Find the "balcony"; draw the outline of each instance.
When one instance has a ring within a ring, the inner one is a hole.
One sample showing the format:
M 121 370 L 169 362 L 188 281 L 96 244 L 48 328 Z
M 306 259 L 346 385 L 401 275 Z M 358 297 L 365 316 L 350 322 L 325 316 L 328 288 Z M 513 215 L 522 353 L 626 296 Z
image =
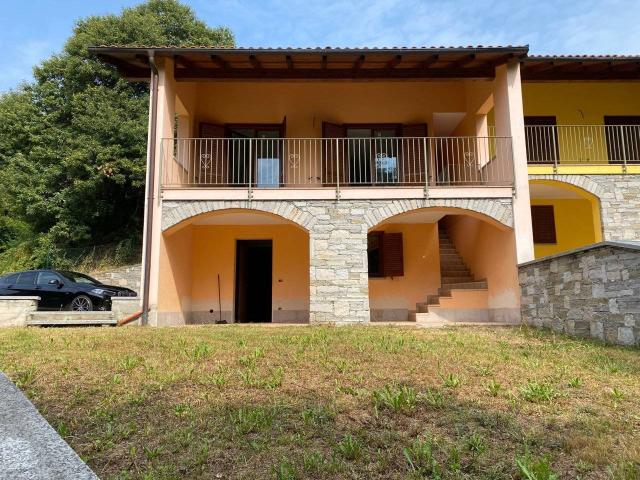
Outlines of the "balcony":
M 248 193 L 249 197 L 270 190 L 272 196 L 281 196 L 286 190 L 294 198 L 308 198 L 313 195 L 323 198 L 340 198 L 343 194 L 355 198 L 371 198 L 381 191 L 401 190 L 411 192 L 410 196 L 425 196 L 430 189 L 476 189 L 499 188 L 510 191 L 514 181 L 511 139 L 506 137 L 377 137 L 373 138 L 167 138 L 162 140 L 160 176 L 163 191 L 192 189 L 226 190 L 231 199 Z
M 622 173 L 640 171 L 640 125 L 529 125 L 525 127 L 527 158 L 531 173 L 531 166 L 542 167 L 549 167 L 556 171 L 569 168 L 581 167 L 585 169 L 584 173 L 613 172 L 618 170 Z

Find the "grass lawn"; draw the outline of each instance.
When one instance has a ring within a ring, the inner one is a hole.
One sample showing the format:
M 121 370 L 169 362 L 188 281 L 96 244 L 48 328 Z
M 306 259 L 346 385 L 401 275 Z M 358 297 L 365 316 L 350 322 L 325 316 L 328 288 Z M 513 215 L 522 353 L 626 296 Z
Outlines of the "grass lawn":
M 576 340 L 526 328 L 462 328 L 438 330 L 391 327 L 312 327 L 204 326 L 179 328 L 21 329 L 0 330 L 0 367 L 29 396 L 43 414 L 102 479 L 226 478 L 266 479 L 323 478 L 394 479 L 398 478 L 489 479 L 551 479 L 549 469 L 563 479 L 640 479 L 640 351 Z

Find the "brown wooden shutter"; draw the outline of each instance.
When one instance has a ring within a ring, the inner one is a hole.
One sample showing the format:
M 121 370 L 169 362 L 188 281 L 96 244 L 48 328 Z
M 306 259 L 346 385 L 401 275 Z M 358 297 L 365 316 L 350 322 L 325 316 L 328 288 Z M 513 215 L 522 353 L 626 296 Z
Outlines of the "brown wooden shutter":
M 196 147 L 198 167 L 198 183 L 219 185 L 224 183 L 225 163 L 226 155 L 224 151 L 224 141 L 222 140 L 225 136 L 225 127 L 222 125 L 201 122 L 199 125 L 199 138 L 196 142 Z
M 328 140 L 323 140 L 322 151 L 323 149 L 323 164 L 322 168 L 323 176 L 323 184 L 328 185 L 335 185 L 338 179 L 338 175 L 337 162 L 340 162 L 339 181 L 344 184 L 346 165 L 344 155 L 346 148 L 344 141 L 338 141 L 338 151 L 336 151 L 336 141 Z M 345 128 L 341 125 L 335 124 L 328 122 L 322 122 L 322 135 L 323 139 L 340 139 L 345 137 Z
M 384 233 L 382 237 L 382 266 L 383 276 L 387 277 L 402 276 L 404 275 L 403 266 L 403 238 L 402 233 Z
M 557 244 L 554 211 L 553 206 L 547 205 L 536 205 L 531 207 L 533 235 L 534 243 L 541 244 Z
M 425 160 L 424 156 L 426 139 L 422 139 L 428 136 L 428 128 L 427 124 L 416 124 L 412 125 L 403 125 L 401 128 L 401 137 L 413 137 L 402 140 L 402 148 L 399 149 L 401 156 L 399 163 L 399 181 L 408 184 L 424 184 L 424 168 Z

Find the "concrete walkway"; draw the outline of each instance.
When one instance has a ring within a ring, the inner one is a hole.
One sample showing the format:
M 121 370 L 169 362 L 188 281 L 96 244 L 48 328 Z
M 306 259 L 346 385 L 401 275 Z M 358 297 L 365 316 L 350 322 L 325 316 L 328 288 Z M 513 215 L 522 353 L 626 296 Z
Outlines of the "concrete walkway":
M 0 479 L 23 480 L 97 480 L 98 478 L 38 412 L 34 406 L 4 374 L 0 371 Z

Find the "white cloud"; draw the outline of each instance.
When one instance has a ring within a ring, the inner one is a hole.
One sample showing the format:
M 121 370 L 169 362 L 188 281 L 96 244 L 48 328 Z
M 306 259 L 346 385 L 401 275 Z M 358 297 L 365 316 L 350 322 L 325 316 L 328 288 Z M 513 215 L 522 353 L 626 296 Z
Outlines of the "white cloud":
M 482 1 L 460 0 L 338 0 L 332 1 L 268 0 L 260 2 L 245 0 L 199 0 L 193 3 L 198 12 L 211 24 L 225 23 L 236 32 L 238 43 L 244 46 L 394 46 L 493 44 L 530 44 L 532 53 L 640 53 L 640 0 L 584 0 L 580 2 L 570 1 L 492 0 Z

